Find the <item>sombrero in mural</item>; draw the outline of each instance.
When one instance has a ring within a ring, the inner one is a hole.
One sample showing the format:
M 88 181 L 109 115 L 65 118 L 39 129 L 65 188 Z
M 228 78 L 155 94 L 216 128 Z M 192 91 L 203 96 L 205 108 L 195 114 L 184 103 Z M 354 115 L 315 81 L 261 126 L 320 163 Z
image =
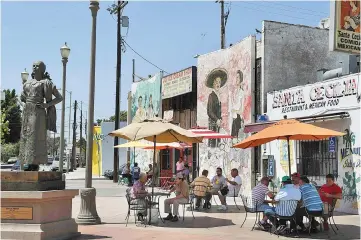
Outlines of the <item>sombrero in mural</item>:
M 213 69 L 207 76 L 206 81 L 205 83 L 207 87 L 212 88 L 213 88 L 213 84 L 215 79 L 220 78 L 221 80 L 221 86 L 219 87 L 223 87 L 227 81 L 227 73 L 225 69 L 217 68 L 215 69 Z

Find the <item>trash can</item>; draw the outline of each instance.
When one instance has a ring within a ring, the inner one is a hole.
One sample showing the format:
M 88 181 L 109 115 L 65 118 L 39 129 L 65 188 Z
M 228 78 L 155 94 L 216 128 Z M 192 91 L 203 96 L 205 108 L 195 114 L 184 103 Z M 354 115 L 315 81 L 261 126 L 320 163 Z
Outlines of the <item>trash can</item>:
M 159 214 L 158 215 L 158 210 L 157 206 L 152 206 L 152 207 L 148 209 L 148 224 L 154 225 L 158 224 L 159 220 L 158 216 Z

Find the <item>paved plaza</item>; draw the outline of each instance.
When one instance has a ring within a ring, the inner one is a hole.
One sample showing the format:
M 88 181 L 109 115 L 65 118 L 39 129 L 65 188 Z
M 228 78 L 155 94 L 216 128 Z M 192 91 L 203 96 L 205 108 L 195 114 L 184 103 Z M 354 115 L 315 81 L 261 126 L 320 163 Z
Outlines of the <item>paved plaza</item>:
M 186 212 L 186 217 L 184 222 L 180 221 L 175 223 L 166 222 L 164 225 L 161 221 L 157 226 L 137 226 L 134 222 L 134 218 L 132 214 L 127 228 L 126 223 L 127 202 L 126 204 L 125 193 L 126 187 L 118 185 L 109 180 L 97 180 L 93 179 L 93 185 L 97 190 L 97 195 L 96 202 L 98 214 L 102 221 L 102 225 L 86 226 L 79 226 L 79 231 L 83 234 L 77 239 L 125 239 L 129 240 L 142 239 L 172 239 L 176 240 L 189 239 L 205 239 L 209 240 L 222 239 L 232 240 L 235 239 L 277 239 L 277 236 L 271 235 L 267 232 L 257 230 L 251 231 L 255 218 L 254 214 L 249 215 L 243 228 L 240 228 L 245 216 L 244 210 L 239 211 L 233 204 L 228 212 L 218 212 L 215 206 L 206 212 L 195 212 L 195 219 L 192 219 L 190 212 Z M 335 235 L 332 230 L 328 232 L 313 234 L 309 237 L 308 235 L 300 235 L 299 239 L 360 239 L 360 217 L 357 215 L 349 215 L 337 214 L 335 220 L 339 227 L 338 235 Z M 67 180 L 67 188 L 80 188 L 84 187 L 84 181 L 72 179 L 74 180 Z M 80 198 L 76 197 L 73 201 L 73 216 L 75 219 L 79 212 L 80 202 Z M 283 236 L 278 239 L 285 239 Z M 160 208 L 163 209 L 163 203 Z

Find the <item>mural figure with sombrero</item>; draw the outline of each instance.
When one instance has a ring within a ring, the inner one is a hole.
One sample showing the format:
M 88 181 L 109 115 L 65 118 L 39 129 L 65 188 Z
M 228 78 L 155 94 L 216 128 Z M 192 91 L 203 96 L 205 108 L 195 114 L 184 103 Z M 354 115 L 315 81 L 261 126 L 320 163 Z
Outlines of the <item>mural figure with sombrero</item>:
M 227 81 L 227 72 L 223 69 L 218 68 L 211 71 L 208 75 L 205 83 L 207 87 L 213 89 L 208 98 L 207 109 L 207 114 L 209 118 L 209 129 L 218 132 L 220 131 L 220 129 L 222 118 L 220 95 L 220 89 L 224 86 Z M 209 139 L 208 144 L 209 147 L 214 148 L 218 146 L 220 142 L 220 139 Z

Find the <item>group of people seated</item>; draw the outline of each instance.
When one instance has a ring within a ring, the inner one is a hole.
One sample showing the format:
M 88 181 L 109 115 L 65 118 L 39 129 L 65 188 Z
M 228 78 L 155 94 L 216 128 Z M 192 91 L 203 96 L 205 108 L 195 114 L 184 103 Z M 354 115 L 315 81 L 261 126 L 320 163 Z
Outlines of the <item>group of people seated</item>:
M 252 191 L 253 208 L 264 213 L 263 219 L 258 222 L 258 225 L 262 228 L 266 230 L 270 229 L 275 221 L 276 223 L 277 232 L 282 233 L 286 228 L 286 220 L 274 221 L 275 215 L 282 216 L 293 216 L 295 213 L 296 224 L 291 220 L 291 232 L 296 230 L 297 225 L 304 231 L 309 231 L 316 232 L 319 224 L 314 217 L 310 217 L 309 216 L 323 217 L 323 227 L 326 232 L 329 228 L 327 220 L 328 216 L 328 211 L 332 209 L 334 201 L 338 199 L 342 199 L 342 190 L 335 182 L 335 177 L 331 174 L 326 175 L 326 183 L 318 191 L 306 176 L 301 176 L 297 173 L 293 173 L 291 177 L 285 175 L 282 179 L 282 186 L 279 192 L 275 195 L 268 188 L 270 181 L 269 177 L 263 177 L 260 182 Z M 295 208 L 282 206 L 286 201 L 294 201 L 297 205 L 295 212 Z M 304 217 L 309 217 L 310 226 L 311 229 L 306 228 L 303 222 Z M 264 201 L 267 196 L 273 200 L 269 201 Z M 275 204 L 275 207 L 269 206 L 269 202 Z

